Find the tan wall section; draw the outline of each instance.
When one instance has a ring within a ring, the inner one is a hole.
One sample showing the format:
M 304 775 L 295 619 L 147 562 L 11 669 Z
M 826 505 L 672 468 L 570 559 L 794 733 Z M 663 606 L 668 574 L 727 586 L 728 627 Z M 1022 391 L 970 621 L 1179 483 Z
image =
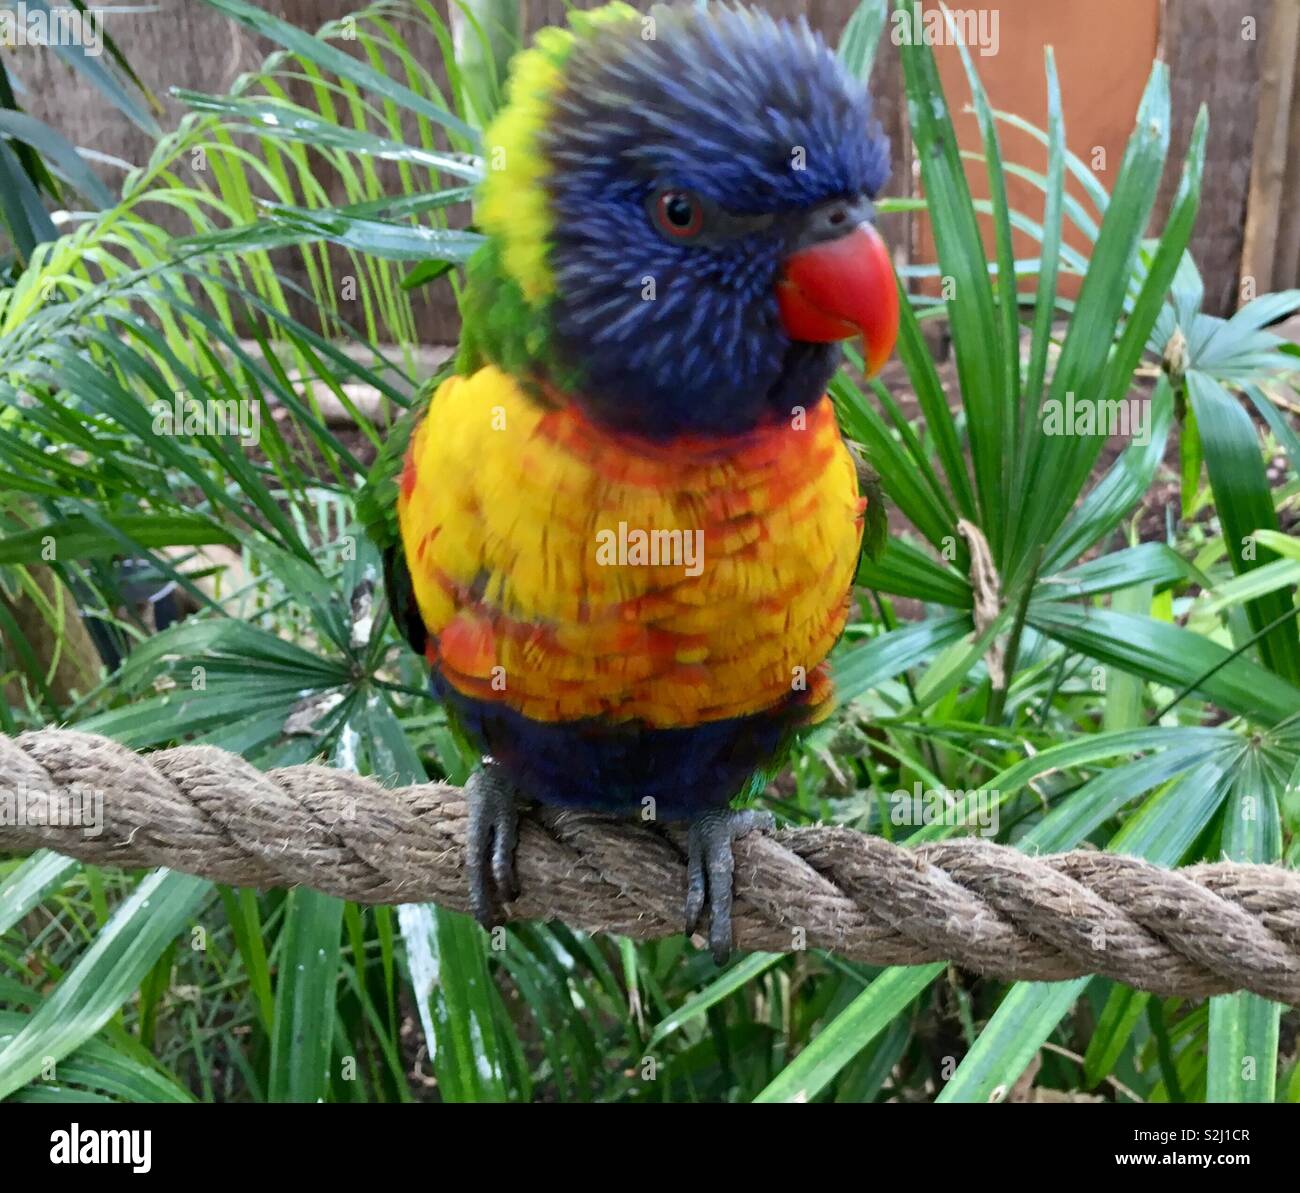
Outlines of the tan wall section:
M 1095 145 L 1106 149 L 1102 179 L 1113 180 L 1151 60 L 1162 39 L 1173 77 L 1173 157 L 1181 158 L 1196 109 L 1203 100 L 1210 104 L 1211 130 L 1202 216 L 1192 245 L 1207 277 L 1208 302 L 1222 310 L 1235 303 L 1258 92 L 1258 43 L 1241 38 L 1241 19 L 1252 14 L 1260 19 L 1259 39 L 1267 37 L 1266 18 L 1271 0 L 1004 0 L 999 5 L 999 53 L 976 59 L 994 102 L 1041 124 L 1046 120 L 1041 48 L 1056 46 L 1070 147 L 1087 158 Z M 165 99 L 164 127 L 171 127 L 183 109 L 165 95 L 172 85 L 220 93 L 273 47 L 250 36 L 200 0 L 160 0 L 160 13 L 115 16 L 110 29 L 146 83 Z M 139 163 L 149 154 L 149 140 L 106 104 L 90 85 L 47 51 L 31 51 L 34 57 L 15 64 L 27 91 L 21 100 L 33 114 L 52 123 L 77 143 Z M 911 194 L 913 182 L 898 59 L 886 36 L 872 81 L 880 117 L 895 147 L 890 194 Z M 857 0 L 772 0 L 764 6 L 785 16 L 802 13 L 834 43 Z M 257 0 L 264 7 L 307 29 L 364 6 L 365 0 Z M 428 343 L 455 338 L 457 322 L 449 285 L 441 281 L 419 312 L 420 335 Z M 887 217 L 885 233 L 907 255 L 926 256 L 928 234 L 924 221 Z M 1023 135 L 1007 132 L 1003 148 L 1009 158 L 1042 167 L 1043 150 Z M 527 28 L 563 19 L 563 0 L 524 0 Z M 969 97 L 958 57 L 952 49 L 940 49 L 941 70 L 963 105 Z M 1012 203 L 1037 216 L 1042 202 L 1027 184 L 1014 183 Z M 959 115 L 962 144 L 979 148 L 973 118 Z M 1158 210 L 1169 201 L 1177 181 L 1172 168 L 1164 183 Z M 438 56 L 432 42 L 412 48 L 432 61 Z M 977 167 L 970 172 L 977 194 L 987 193 Z M 1272 285 L 1295 284 L 1299 279 L 1273 277 Z M 1031 244 L 1020 239 L 1017 254 L 1031 253 Z M 601 0 L 577 0 L 578 7 L 592 7 Z M 447 0 L 434 0 L 445 15 Z
M 1107 190 L 1112 189 L 1158 43 L 1160 0 L 1090 0 L 1086 3 L 1043 3 L 1039 0 L 1004 0 L 991 11 L 998 11 L 996 53 L 971 52 L 993 108 L 1013 112 L 1044 130 L 1047 122 L 1047 92 L 1043 53 L 1048 45 L 1054 48 L 1068 148 L 1095 170 Z M 936 54 L 961 148 L 983 154 L 982 140 L 975 116 L 962 110 L 970 104 L 970 90 L 959 52 L 953 45 L 936 46 Z M 999 135 L 1003 159 L 1043 173 L 1047 165 L 1047 150 L 1029 134 L 1000 123 Z M 1040 223 L 1043 215 L 1043 195 L 1031 182 L 1012 176 L 1007 180 L 1010 206 Z M 990 197 L 983 161 L 967 163 L 967 178 L 976 199 Z M 917 255 L 920 260 L 934 261 L 933 240 L 926 215 L 918 219 Z M 1028 234 L 1014 232 L 1015 256 L 1020 259 L 1038 256 L 1038 245 Z M 1089 240 L 1066 218 L 1064 235 L 1067 242 L 1086 253 Z M 1077 292 L 1079 279 L 1061 275 L 1060 292 L 1072 296 Z M 990 256 L 994 245 L 991 217 L 981 217 Z M 1082 202 L 1085 198 L 1081 184 L 1067 175 L 1069 193 Z

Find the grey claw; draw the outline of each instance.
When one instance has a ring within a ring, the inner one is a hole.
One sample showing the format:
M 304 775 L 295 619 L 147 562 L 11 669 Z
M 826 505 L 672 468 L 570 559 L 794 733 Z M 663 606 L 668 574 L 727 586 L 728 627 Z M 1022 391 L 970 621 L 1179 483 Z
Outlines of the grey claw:
M 507 902 L 516 900 L 519 896 L 519 889 L 515 867 L 515 853 L 518 843 L 518 817 L 512 801 L 510 815 L 496 826 L 492 855 L 492 872 L 498 893 Z
M 692 828 L 691 845 L 688 852 L 687 893 L 685 912 L 685 931 L 687 935 L 693 935 L 699 927 L 704 910 L 707 888 L 705 873 L 703 850 L 695 847 Z
M 690 825 L 688 835 L 688 866 L 685 916 L 687 933 L 693 933 L 699 924 L 706 898 L 709 910 L 708 941 L 715 961 L 720 967 L 729 959 L 733 941 L 733 925 L 732 921 L 734 861 L 732 847 L 735 839 L 752 831 L 771 831 L 776 822 L 770 813 L 749 810 L 737 811 L 728 809 L 704 814 Z
M 489 762 L 471 775 L 465 785 L 465 794 L 470 809 L 466 845 L 466 861 L 471 915 L 487 930 L 505 922 L 499 903 L 513 901 L 519 894 L 514 865 L 514 854 L 518 840 L 518 808 L 512 788 Z

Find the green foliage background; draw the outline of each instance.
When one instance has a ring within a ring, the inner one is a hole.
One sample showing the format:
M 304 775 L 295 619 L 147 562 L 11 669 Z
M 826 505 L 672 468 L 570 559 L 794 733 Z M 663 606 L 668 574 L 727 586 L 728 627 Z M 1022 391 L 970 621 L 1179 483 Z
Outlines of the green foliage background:
M 865 79 L 877 50 L 900 53 L 928 215 L 952 299 L 906 301 L 899 350 L 921 413 L 910 418 L 889 388 L 841 372 L 831 390 L 842 423 L 911 527 L 861 567 L 859 609 L 834 660 L 844 708 L 802 748 L 766 802 L 791 824 L 827 820 L 913 842 L 955 831 L 893 824 L 887 793 L 922 787 L 996 793 L 1002 840 L 1045 851 L 1090 844 L 1174 865 L 1221 856 L 1294 865 L 1300 855 L 1300 638 L 1298 634 L 1296 351 L 1266 328 L 1300 306 L 1300 292 L 1262 296 L 1225 321 L 1202 313 L 1200 276 L 1186 250 L 1203 181 L 1205 113 L 1180 154 L 1181 186 L 1162 230 L 1148 227 L 1170 140 L 1168 75 L 1154 66 L 1111 192 L 1066 148 L 1059 89 L 1049 53 L 1045 173 L 1001 160 L 1000 131 L 1023 120 L 994 110 L 966 59 L 992 199 L 972 200 L 945 97 L 929 47 L 889 45 L 884 4 L 864 0 L 838 52 Z M 379 572 L 355 510 L 368 460 L 419 386 L 412 304 L 426 285 L 453 285 L 479 238 L 445 221 L 482 172 L 477 130 L 500 99 L 500 68 L 519 33 L 516 5 L 490 0 L 455 8 L 449 25 L 426 0 L 387 1 L 309 34 L 242 0 L 208 1 L 281 47 L 223 97 L 179 92 L 191 111 L 112 195 L 59 135 L 20 113 L 8 82 L 0 88 L 0 210 L 11 251 L 0 296 L 0 586 L 38 604 L 60 634 L 71 604 L 111 630 L 125 661 L 65 699 L 1 602 L 6 733 L 61 720 L 140 748 L 206 740 L 269 767 L 316 757 L 404 782 L 465 775 L 468 767 L 385 616 L 359 642 L 353 630 Z M 544 925 L 512 926 L 499 953 L 471 921 L 433 907 L 363 908 L 306 890 L 257 894 L 166 871 L 123 875 L 44 853 L 0 863 L 0 1094 L 17 1100 L 956 1101 L 1004 1098 L 1037 1056 L 1036 1087 L 1127 1100 L 1300 1100 L 1294 1014 L 1251 995 L 1164 1001 L 1103 980 L 1007 985 L 934 966 L 879 971 L 820 953 L 740 956 L 722 973 L 682 938 L 642 944 Z M 1070 393 L 1115 401 L 1151 377 L 1152 435 L 1099 470 L 1105 435 L 1044 435 L 1040 409 Z M 267 412 L 255 453 L 217 435 L 156 436 L 149 405 L 181 391 L 197 399 L 258 398 Z M 199 611 L 157 635 L 123 610 L 121 557 L 186 593 Z M 980 531 L 1000 578 L 998 616 L 976 627 L 963 521 Z M 1140 500 L 1162 477 L 1171 436 L 1179 443 L 1179 507 L 1158 536 L 1139 537 Z M 129 118 L 152 121 L 123 60 L 95 76 Z M 929 319 L 949 325 L 958 387 L 946 389 L 921 331 Z M 286 253 L 304 262 L 320 324 L 293 319 Z M 1042 222 L 1008 207 L 1006 177 L 1014 171 L 1045 193 Z M 432 28 L 443 51 L 445 86 L 405 46 L 415 27 Z M 351 411 L 358 434 L 341 438 L 320 409 L 329 396 Z M 1006 645 L 1007 682 L 995 686 L 984 659 L 996 637 Z M 44 211 L 79 194 L 88 208 L 57 229 Z M 356 303 L 340 303 L 333 246 L 358 284 Z M 238 550 L 240 566 L 224 568 L 196 552 L 215 544 Z M 1041 246 L 1035 260 L 1013 259 L 1013 227 Z M 997 252 L 986 261 L 976 215 L 992 218 Z M 155 222 L 164 205 L 189 225 L 178 239 Z M 356 385 L 382 395 L 379 417 L 357 408 Z M 1087 254 L 1062 242 L 1065 220 L 1086 234 Z M 35 579 L 43 562 L 58 576 L 57 601 Z M 377 161 L 396 162 L 401 187 L 385 186 Z M 1074 301 L 1057 292 L 1069 274 L 1083 277 Z

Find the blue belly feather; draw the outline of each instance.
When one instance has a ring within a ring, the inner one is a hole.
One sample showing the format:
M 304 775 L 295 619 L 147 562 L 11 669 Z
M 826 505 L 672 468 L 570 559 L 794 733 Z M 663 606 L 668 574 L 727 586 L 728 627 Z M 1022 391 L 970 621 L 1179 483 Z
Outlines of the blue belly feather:
M 434 674 L 433 687 L 459 731 L 481 753 L 491 755 L 525 798 L 556 806 L 639 816 L 653 799 L 653 818 L 664 821 L 688 819 L 758 793 L 789 749 L 797 716 L 788 708 L 681 728 L 656 728 L 635 724 L 613 724 L 596 719 L 547 723 L 535 721 L 502 704 L 468 697 Z

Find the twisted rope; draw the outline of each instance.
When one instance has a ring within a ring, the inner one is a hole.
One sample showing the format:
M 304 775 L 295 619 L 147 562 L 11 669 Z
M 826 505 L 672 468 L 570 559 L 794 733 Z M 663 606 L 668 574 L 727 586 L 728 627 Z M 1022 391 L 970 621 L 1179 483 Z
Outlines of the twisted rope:
M 845 828 L 816 827 L 749 835 L 736 843 L 736 945 L 775 952 L 818 947 L 872 965 L 909 965 L 944 960 L 999 979 L 1062 980 L 1097 973 L 1159 995 L 1206 996 L 1242 989 L 1300 1005 L 1300 874 L 1276 867 L 1223 862 L 1170 871 L 1131 857 L 1085 851 L 1034 857 L 1010 847 L 969 839 L 904 848 Z M 310 764 L 262 772 L 235 755 L 205 745 L 139 755 L 108 739 L 71 730 L 43 729 L 0 740 L 0 795 L 19 790 L 26 796 L 26 823 L 0 823 L 0 849 L 48 848 L 93 863 L 125 867 L 164 866 L 235 886 L 266 888 L 300 884 L 362 903 L 428 902 L 467 911 L 463 849 L 466 809 L 460 790 L 440 783 L 394 789 L 347 772 Z M 524 817 L 517 859 L 523 896 L 507 910 L 512 919 L 558 919 L 576 928 L 649 939 L 681 932 L 686 879 L 682 834 L 593 814 L 542 809 Z M 102 795 L 103 832 L 38 824 L 55 804 L 88 792 Z

